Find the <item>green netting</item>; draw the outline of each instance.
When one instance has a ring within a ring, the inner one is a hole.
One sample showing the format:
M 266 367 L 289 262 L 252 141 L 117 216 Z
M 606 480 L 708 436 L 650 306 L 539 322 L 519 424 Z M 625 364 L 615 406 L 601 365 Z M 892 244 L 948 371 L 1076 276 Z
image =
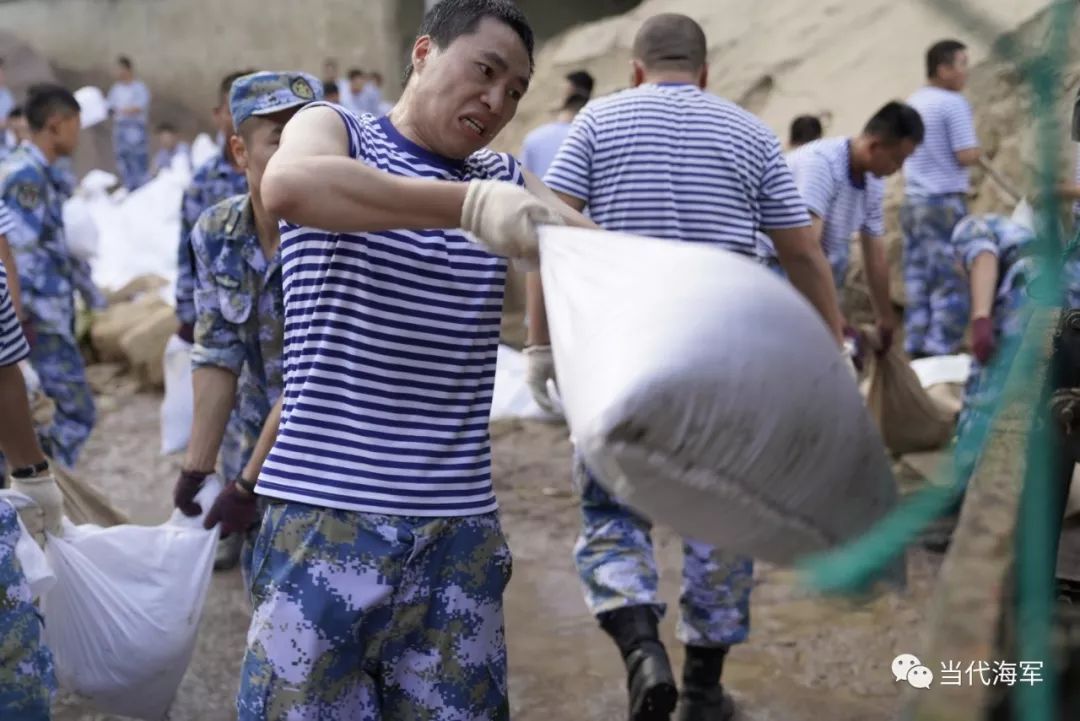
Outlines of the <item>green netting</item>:
M 1053 554 L 1059 525 L 1052 520 L 1056 509 L 1054 437 L 1046 416 L 1046 388 L 1033 386 L 1033 371 L 1045 349 L 1031 339 L 1020 337 L 1000 348 L 990 367 L 990 382 L 1002 389 L 992 410 L 979 416 L 956 441 L 956 457 L 980 456 L 998 411 L 1010 403 L 1036 404 L 1030 416 L 1035 419 L 1028 431 L 1026 451 L 1027 461 L 1018 522 L 1016 575 L 1018 586 L 1017 628 L 1019 660 L 1043 662 L 1042 683 L 1017 686 L 1015 717 L 1027 721 L 1051 721 L 1056 719 L 1057 679 L 1050 647 L 1051 626 L 1055 599 Z M 1028 300 L 1030 312 L 1064 297 L 1061 275 L 1063 241 L 1058 220 L 1060 208 L 1054 192 L 1062 155 L 1060 102 L 1066 89 L 1062 70 L 1066 65 L 1075 4 L 1072 0 L 1055 0 L 1049 7 L 1048 33 L 1036 47 L 1022 47 L 1014 35 L 1006 35 L 965 0 L 933 0 L 933 6 L 967 29 L 966 37 L 978 37 L 992 45 L 995 56 L 1013 65 L 1031 97 L 1031 120 L 1036 132 L 1037 166 L 1034 180 L 1037 195 L 1048 200 L 1036 206 L 1037 251 L 1047 272 L 1039 284 L 1046 292 Z M 859 593 L 880 576 L 928 524 L 950 508 L 962 493 L 965 479 L 957 477 L 956 465 L 950 460 L 937 469 L 935 482 L 909 497 L 897 509 L 863 537 L 845 547 L 808 559 L 803 565 L 809 585 L 824 592 Z

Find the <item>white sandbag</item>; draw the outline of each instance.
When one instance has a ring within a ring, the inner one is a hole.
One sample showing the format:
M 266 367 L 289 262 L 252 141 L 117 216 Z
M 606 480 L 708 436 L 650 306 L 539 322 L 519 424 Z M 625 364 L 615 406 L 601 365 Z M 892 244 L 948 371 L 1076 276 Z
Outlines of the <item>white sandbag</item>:
M 109 189 L 117 185 L 119 179 L 116 175 L 100 169 L 91 169 L 84 177 L 80 183 L 79 188 L 80 192 L 89 197 L 104 197 Z
M 75 526 L 65 522 L 64 536 L 47 538 L 46 554 L 57 581 L 42 599 L 46 642 L 54 655 L 58 680 L 64 689 L 76 694 L 99 712 L 155 721 L 165 718 L 190 661 L 212 570 L 217 531 L 203 531 L 200 518 L 189 519 L 176 511 L 167 523 L 159 526 L 120 525 L 105 529 L 92 525 Z M 204 509 L 208 509 L 222 485 L 215 477 L 197 496 Z
M 99 239 L 98 229 L 87 201 L 79 195 L 75 195 L 64 203 L 62 211 L 64 226 L 65 239 L 69 250 L 75 257 L 85 261 L 93 260 L 97 256 Z
M 790 285 L 756 263 L 713 247 L 577 229 L 541 228 L 541 269 L 560 392 L 576 447 L 607 488 L 631 507 L 687 536 L 772 562 L 788 563 L 805 554 L 836 545 L 863 532 L 892 508 L 898 497 L 885 450 L 844 359 L 817 313 Z
M 933 356 L 912 360 L 910 364 L 912 369 L 918 377 L 921 384 L 924 388 L 943 383 L 965 383 L 970 373 L 972 357 L 966 354 L 957 354 L 955 355 Z
M 80 124 L 83 129 L 91 127 L 100 123 L 108 118 L 108 102 L 100 89 L 94 86 L 85 86 L 75 91 L 74 96 L 79 104 L 80 112 Z
M 191 159 L 192 167 L 197 169 L 221 151 L 221 150 L 210 136 L 205 133 L 200 133 L 196 137 L 191 145 Z
M 526 368 L 524 355 L 513 348 L 500 344 L 498 348 L 496 373 L 490 417 L 492 421 L 503 419 L 522 418 L 551 419 L 553 417 L 537 405 L 525 381 Z
M 161 439 L 161 454 L 166 455 L 184 450 L 190 439 L 190 433 L 193 417 L 193 393 L 191 359 L 191 344 L 174 335 L 167 343 L 163 360 L 165 392 L 160 411 Z

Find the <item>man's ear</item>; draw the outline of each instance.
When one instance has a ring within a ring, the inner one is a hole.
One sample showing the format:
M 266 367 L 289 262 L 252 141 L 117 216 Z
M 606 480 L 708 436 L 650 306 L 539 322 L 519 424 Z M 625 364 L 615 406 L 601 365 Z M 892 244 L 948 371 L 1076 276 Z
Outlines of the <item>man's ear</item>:
M 424 35 L 416 39 L 412 51 L 411 59 L 414 72 L 420 71 L 423 67 L 435 48 L 434 42 L 430 36 Z
M 637 59 L 631 59 L 631 87 L 637 87 L 643 84 L 645 80 L 645 68 Z
M 247 170 L 248 164 L 248 151 L 243 139 L 237 132 L 229 137 L 228 142 L 231 155 L 237 166 L 242 170 Z

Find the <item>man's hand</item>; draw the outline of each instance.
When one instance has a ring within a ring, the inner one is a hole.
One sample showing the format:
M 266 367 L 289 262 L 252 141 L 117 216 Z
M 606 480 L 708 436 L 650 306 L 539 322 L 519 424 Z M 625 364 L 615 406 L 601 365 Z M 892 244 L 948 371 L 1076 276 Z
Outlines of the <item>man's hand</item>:
M 30 478 L 12 479 L 12 490 L 24 494 L 33 500 L 35 505 L 20 509 L 19 514 L 24 524 L 40 545 L 44 546 L 46 533 L 56 536 L 61 535 L 63 511 L 63 498 L 53 476 L 48 472 Z
M 972 324 L 972 351 L 977 361 L 984 366 L 989 362 L 996 348 L 996 342 L 993 331 L 992 320 L 986 316 L 973 319 Z
M 546 413 L 558 414 L 559 410 L 551 398 L 547 386 L 548 379 L 555 380 L 555 370 L 551 346 L 547 344 L 525 347 L 524 353 L 526 361 L 526 382 L 535 401 Z
M 256 496 L 246 490 L 236 481 L 232 481 L 221 491 L 207 515 L 202 526 L 208 530 L 221 523 L 221 536 L 246 532 L 256 523 L 257 517 Z
M 886 317 L 878 318 L 876 325 L 878 338 L 878 343 L 875 349 L 877 355 L 881 356 L 886 354 L 890 349 L 894 339 L 896 327 L 896 320 L 895 316 L 892 312 L 888 312 Z
M 211 472 L 182 470 L 174 487 L 174 506 L 187 516 L 192 517 L 199 515 L 202 511 L 201 506 L 193 500 L 201 489 L 206 478 Z
M 469 183 L 462 209 L 461 227 L 474 235 L 485 248 L 493 254 L 507 258 L 533 260 L 538 258 L 538 237 L 536 226 L 540 224 L 563 224 L 563 220 L 557 211 L 521 187 L 509 182 L 488 180 L 474 180 Z

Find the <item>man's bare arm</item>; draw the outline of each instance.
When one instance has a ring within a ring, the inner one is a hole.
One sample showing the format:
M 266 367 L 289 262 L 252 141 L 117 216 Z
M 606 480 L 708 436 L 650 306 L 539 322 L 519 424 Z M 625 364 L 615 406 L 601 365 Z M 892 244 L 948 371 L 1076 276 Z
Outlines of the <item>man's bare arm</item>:
M 979 164 L 982 157 L 982 152 L 981 148 L 976 147 L 958 151 L 954 153 L 957 163 L 962 166 L 967 167 Z
M 261 184 L 263 202 L 270 213 L 291 222 L 335 232 L 377 231 L 395 228 L 424 229 L 459 227 L 467 184 L 397 176 L 371 168 L 349 156 L 346 128 L 337 112 L 327 107 L 317 107 L 297 114 L 284 128 L 280 147 L 269 162 Z
M 969 272 L 971 303 L 971 318 L 992 317 L 993 305 L 995 290 L 998 280 L 998 259 L 992 252 L 983 252 L 978 254 L 973 262 Z
M 3 416 L 0 420 L 0 449 L 7 457 L 10 468 L 20 468 L 38 464 L 45 460 L 34 430 L 24 377 L 17 364 L 0 366 L 0 408 L 4 409 Z
M 879 324 L 890 329 L 895 329 L 896 321 L 891 299 L 889 270 L 886 256 L 884 239 L 861 232 L 860 241 L 872 309 Z
M 192 471 L 213 472 L 224 435 L 229 416 L 235 404 L 237 384 L 237 376 L 227 369 L 206 366 L 195 369 L 192 375 L 194 390 L 194 410 L 191 436 L 182 468 Z
M 250 459 L 240 475 L 246 480 L 256 482 L 260 474 L 263 465 L 274 445 L 279 431 L 283 397 L 279 397 L 278 401 L 273 407 L 267 417 Z
M 817 310 L 839 346 L 843 344 L 842 331 L 843 320 L 839 308 L 838 301 L 830 267 L 819 242 L 814 239 L 811 225 L 787 229 L 769 229 L 765 231 L 773 241 L 780 263 L 794 287 L 801 292 Z

